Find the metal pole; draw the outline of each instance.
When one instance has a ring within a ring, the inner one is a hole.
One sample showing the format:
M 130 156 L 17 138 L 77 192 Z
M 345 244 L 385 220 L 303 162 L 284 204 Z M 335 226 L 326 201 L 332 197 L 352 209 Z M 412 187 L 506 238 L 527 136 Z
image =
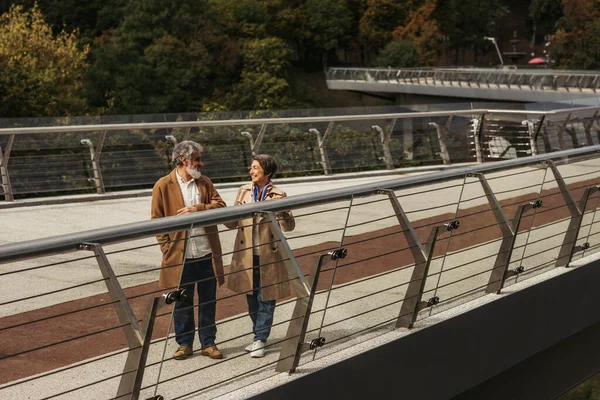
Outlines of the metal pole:
M 96 243 L 84 243 L 78 246 L 79 249 L 93 251 L 95 255 L 110 296 L 127 339 L 129 350 L 117 393 L 117 399 L 126 399 L 137 400 L 139 395 L 153 327 L 158 305 L 158 297 L 153 300 L 148 311 L 144 327 L 140 327 L 129 302 L 100 244 Z
M 443 126 L 445 127 L 441 127 L 436 123 L 430 121 L 429 126 L 434 127 L 436 130 L 438 139 L 440 146 L 440 155 L 443 161 L 443 165 L 450 165 L 451 161 L 449 153 L 446 144 L 446 138 L 449 127 L 453 117 L 451 115 Z
M 14 196 L 9 174 L 8 169 L 8 163 L 10 156 L 15 137 L 15 135 L 13 134 L 9 136 L 8 142 L 3 154 L 1 146 L 0 149 L 0 170 L 1 180 L 3 188 L 3 193 L 5 197 L 5 201 L 9 201 L 10 202 L 14 201 Z
M 388 128 L 386 133 L 382 128 L 377 125 L 373 125 L 372 129 L 379 133 L 380 137 L 380 141 L 382 145 L 383 153 L 384 154 L 383 159 L 386 165 L 386 169 L 390 170 L 394 170 L 394 164 L 393 159 L 390 148 L 390 143 L 391 135 L 395 126 L 397 120 L 395 118 Z
M 326 148 L 327 143 L 330 136 L 333 130 L 335 122 L 331 121 L 329 124 L 323 137 L 322 138 L 319 130 L 312 128 L 308 131 L 317 135 L 318 146 L 321 158 L 321 163 L 325 175 L 331 175 L 332 171 Z
M 594 124 L 596 119 L 598 115 L 598 111 L 595 111 L 593 115 L 589 121 L 583 123 L 587 142 L 587 145 L 590 146 L 594 144 L 593 141 L 591 134 L 591 129 Z
M 522 214 L 530 208 L 537 208 L 542 206 L 541 199 L 527 204 L 519 205 L 511 224 L 483 174 L 467 174 L 467 177 L 478 177 L 491 208 L 502 234 L 502 241 L 486 289 L 486 293 L 495 293 L 499 294 L 507 278 L 523 271 L 521 270 L 508 271 L 522 216 Z
M 568 187 L 553 161 L 549 160 L 546 163 L 553 173 L 562 196 L 569 210 L 571 217 L 568 227 L 556 260 L 555 267 L 568 267 L 576 248 L 576 244 L 584 215 L 589 196 L 597 191 L 599 187 L 597 186 L 586 188 L 583 195 L 578 204 L 574 200 Z
M 417 317 L 418 312 L 437 303 L 440 299 L 436 298 L 430 299 L 426 302 L 421 301 L 425 286 L 426 280 L 436 241 L 438 236 L 441 232 L 453 230 L 458 228 L 460 224 L 456 219 L 444 225 L 432 228 L 427 245 L 423 245 L 402 208 L 393 190 L 382 190 L 377 193 L 383 194 L 387 194 L 393 207 L 400 226 L 403 232 L 415 261 L 415 264 L 411 278 L 405 294 L 396 324 L 396 328 L 404 327 L 408 328 L 412 328 Z
M 102 131 L 99 138 L 99 142 L 97 147 L 95 150 L 93 144 L 90 139 L 82 139 L 80 143 L 89 147 L 94 177 L 94 183 L 98 194 L 104 194 L 105 190 L 102 176 L 99 162 L 102 149 L 106 134 L 106 131 Z
M 251 133 L 246 131 L 242 132 L 241 131 L 241 135 L 248 138 L 250 142 L 250 146 L 252 154 L 253 155 L 257 155 L 266 131 L 267 125 L 263 124 L 260 129 L 257 137 L 255 141 Z
M 557 131 L 557 135 L 559 144 L 559 149 L 564 151 L 565 147 L 563 133 L 571 117 L 571 113 L 570 112 L 567 116 L 567 117 L 561 126 Z
M 327 258 L 334 260 L 345 257 L 348 251 L 342 248 L 319 256 L 309 276 L 310 293 L 306 296 L 297 295 L 296 303 L 286 335 L 287 340 L 283 343 L 276 369 L 277 372 L 294 372 L 298 365 L 302 354 L 308 350 L 312 350 L 325 344 L 325 338 L 321 337 L 314 339 L 309 342 L 305 342 L 305 338 L 314 299 L 317 288 L 320 271 L 323 265 L 328 261 Z
M 473 135 L 476 157 L 478 163 L 483 163 L 484 159 L 483 160 L 483 155 L 481 143 L 481 138 L 483 130 L 483 125 L 485 117 L 485 114 L 481 114 L 480 118 L 472 118 L 473 128 Z

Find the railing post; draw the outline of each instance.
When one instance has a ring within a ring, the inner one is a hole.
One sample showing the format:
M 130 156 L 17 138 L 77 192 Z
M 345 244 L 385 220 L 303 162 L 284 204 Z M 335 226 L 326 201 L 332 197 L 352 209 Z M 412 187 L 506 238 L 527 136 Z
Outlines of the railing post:
M 319 130 L 312 128 L 308 131 L 317 135 L 318 146 L 321 158 L 321 163 L 325 175 L 331 175 L 332 171 L 329 159 L 326 148 L 329 138 L 333 130 L 335 124 L 332 120 L 329 124 L 323 137 L 321 137 Z
M 591 129 L 594 124 L 596 119 L 598 115 L 598 111 L 595 111 L 593 115 L 589 121 L 585 122 L 583 122 L 587 143 L 588 146 L 592 146 L 594 144 L 593 141 L 591 134 Z M 597 79 L 598 77 L 594 78 Z
M 545 120 L 545 115 L 542 115 L 537 122 L 526 120 L 522 121 L 522 125 L 527 126 L 530 143 L 531 153 L 533 155 L 538 155 L 539 151 L 537 141 L 540 131 Z
M 564 138 L 563 134 L 568 123 L 571 117 L 571 113 L 570 112 L 567 116 L 567 117 L 563 123 L 557 131 L 557 135 L 559 144 L 559 149 L 561 150 L 565 150 L 565 147 Z
M 117 393 L 116 399 L 138 400 L 139 396 L 155 319 L 159 304 L 159 298 L 155 297 L 150 304 L 144 320 L 144 325 L 140 326 L 124 292 L 118 281 L 101 245 L 97 243 L 83 243 L 77 247 L 81 250 L 88 250 L 94 252 L 97 261 L 112 301 L 125 334 L 129 349 Z
M 252 155 L 254 155 L 258 154 L 262 141 L 266 131 L 267 125 L 264 123 L 261 127 L 256 139 L 255 141 L 251 133 L 246 131 L 242 132 L 241 131 L 241 135 L 249 139 Z
M 165 135 L 165 139 L 170 142 L 175 146 L 178 142 L 175 136 L 171 135 Z
M 444 225 L 432 228 L 427 245 L 423 245 L 402 208 L 393 190 L 381 190 L 377 193 L 388 195 L 395 212 L 397 218 L 408 244 L 415 261 L 415 265 L 404 298 L 395 327 L 398 328 L 403 327 L 412 328 L 417 317 L 419 311 L 427 307 L 431 307 L 439 302 L 439 298 L 435 297 L 425 302 L 421 301 L 436 241 L 439 234 L 444 231 L 450 231 L 458 228 L 460 224 L 456 219 Z
M 320 256 L 307 280 L 304 275 L 273 213 L 265 212 L 269 222 L 270 229 L 275 241 L 279 242 L 283 262 L 297 298 L 294 310 L 288 328 L 286 339 L 283 343 L 276 369 L 279 372 L 293 372 L 297 366 L 302 352 L 322 346 L 324 342 L 324 338 L 319 338 L 309 344 L 305 345 L 304 340 L 310 316 L 312 305 L 318 282 L 320 270 L 325 260 L 325 255 Z M 343 258 L 346 254 L 346 250 L 342 249 L 330 255 L 332 259 Z
M 476 157 L 478 163 L 483 163 L 484 160 L 483 155 L 481 143 L 481 139 L 483 131 L 484 126 L 485 114 L 481 114 L 480 118 L 472 118 L 473 130 L 473 137 L 475 149 Z
M 102 131 L 100 135 L 98 144 L 94 151 L 94 146 L 90 139 L 82 139 L 80 143 L 89 147 L 94 177 L 93 180 L 98 194 L 104 194 L 105 190 L 101 171 L 99 162 L 102 149 L 106 134 L 106 131 Z
M 373 125 L 371 128 L 379 133 L 383 151 L 384 154 L 383 159 L 386 165 L 386 169 L 390 170 L 394 170 L 394 164 L 392 154 L 389 146 L 392 133 L 394 129 L 397 119 L 393 119 L 386 133 L 382 128 L 377 125 Z
M 540 208 L 543 202 L 539 200 L 525 204 L 519 205 L 511 224 L 483 174 L 475 173 L 469 173 L 466 177 L 477 177 L 481 184 L 489 204 L 500 229 L 502 234 L 502 240 L 486 289 L 486 293 L 495 293 L 499 294 L 507 278 L 523 272 L 522 269 L 508 270 L 523 213 L 532 208 Z
M 12 187 L 8 170 L 8 164 L 12 148 L 14 141 L 16 135 L 13 134 L 9 136 L 8 142 L 6 148 L 3 153 L 1 146 L 0 149 L 0 173 L 4 197 L 5 195 L 5 200 L 10 202 L 14 201 L 14 195 Z
M 443 161 L 443 165 L 450 165 L 451 161 L 449 153 L 446 144 L 446 138 L 453 116 L 449 116 L 448 120 L 446 122 L 442 128 L 436 123 L 430 121 L 429 126 L 435 127 L 437 134 L 438 140 L 440 144 L 440 155 Z
M 551 169 L 563 198 L 571 215 L 571 218 L 556 261 L 555 267 L 568 267 L 576 250 L 576 244 L 588 199 L 590 195 L 598 191 L 599 186 L 595 186 L 586 188 L 583 195 L 578 204 L 574 200 L 568 187 L 558 169 L 553 161 L 548 160 L 544 163 Z

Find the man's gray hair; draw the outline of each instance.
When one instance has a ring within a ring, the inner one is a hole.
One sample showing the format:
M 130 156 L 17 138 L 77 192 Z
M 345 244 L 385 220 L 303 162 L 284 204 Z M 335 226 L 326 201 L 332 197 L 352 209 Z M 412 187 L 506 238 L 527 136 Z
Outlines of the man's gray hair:
M 185 158 L 191 159 L 194 152 L 203 153 L 203 147 L 199 143 L 192 141 L 187 140 L 178 143 L 175 146 L 172 153 L 172 161 L 173 165 L 177 167 L 183 165 L 182 157 L 187 157 Z

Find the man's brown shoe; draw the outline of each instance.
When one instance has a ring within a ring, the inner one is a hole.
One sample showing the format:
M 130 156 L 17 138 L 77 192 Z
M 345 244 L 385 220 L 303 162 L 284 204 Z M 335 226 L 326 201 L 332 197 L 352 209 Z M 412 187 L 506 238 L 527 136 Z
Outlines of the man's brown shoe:
M 211 346 L 201 350 L 201 354 L 204 356 L 208 356 L 212 359 L 220 359 L 224 358 L 222 352 L 218 349 L 216 345 L 212 345 L 214 346 Z
M 173 355 L 173 358 L 177 360 L 183 360 L 192 355 L 193 351 L 192 347 L 186 346 L 179 346 L 177 350 Z

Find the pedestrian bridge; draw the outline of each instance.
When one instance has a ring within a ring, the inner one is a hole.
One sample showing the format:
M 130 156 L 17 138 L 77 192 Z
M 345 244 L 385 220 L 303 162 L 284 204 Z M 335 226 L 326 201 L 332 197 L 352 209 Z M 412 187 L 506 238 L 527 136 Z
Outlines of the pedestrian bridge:
M 523 69 L 511 68 L 507 69 L 487 68 L 407 68 L 403 69 L 389 68 L 336 68 L 326 69 L 327 88 L 334 90 L 346 90 L 378 94 L 415 94 L 431 96 L 464 98 L 497 101 L 534 102 L 553 102 L 588 97 L 596 98 L 600 83 L 600 73 L 596 71 L 576 71 L 545 69 Z
M 415 126 L 425 126 L 442 141 L 430 141 L 438 162 L 448 166 L 441 171 L 403 176 L 371 176 L 335 188 L 330 181 L 283 182 L 280 186 L 291 194 L 285 199 L 150 221 L 148 196 L 117 200 L 100 200 L 114 192 L 85 195 L 99 201 L 68 206 L 30 205 L 43 200 L 20 197 L 14 186 L 1 213 L 24 217 L 10 220 L 0 246 L 0 364 L 0 398 L 61 399 L 101 398 L 108 399 L 274 398 L 311 396 L 319 398 L 397 395 L 409 398 L 554 398 L 600 369 L 596 342 L 600 312 L 596 290 L 600 228 L 596 216 L 600 196 L 600 145 L 595 130 L 596 107 L 528 113 L 506 110 L 477 110 L 437 113 L 328 117 L 329 134 L 348 134 L 347 127 L 384 127 L 361 132 L 389 144 L 401 120 L 411 119 L 413 142 L 417 135 Z M 253 359 L 243 350 L 252 337 L 244 296 L 219 288 L 217 307 L 218 344 L 227 357 L 217 362 L 197 354 L 184 362 L 171 359 L 176 346 L 171 327 L 171 309 L 156 282 L 161 254 L 153 235 L 199 226 L 218 225 L 226 266 L 231 258 L 235 233 L 222 224 L 259 213 L 267 215 L 295 296 L 277 302 L 273 330 L 264 359 Z M 468 121 L 479 120 L 485 128 L 495 118 L 525 127 L 523 150 L 492 158 L 489 144 Z M 55 216 L 56 226 L 77 225 L 87 209 L 87 217 L 106 220 L 100 228 L 67 232 L 46 225 L 43 215 Z M 276 212 L 292 209 L 296 219 L 296 229 L 283 235 L 275 219 Z M 469 165 L 454 165 L 456 148 L 444 140 L 463 134 Z M 396 174 L 407 171 L 395 169 L 399 154 L 381 148 L 381 169 Z M 12 144 L 23 135 L 58 135 L 56 126 L 51 133 L 30 132 L 34 128 L 11 128 Z M 113 131 L 159 129 L 155 126 L 105 126 L 105 140 Z M 49 234 L 28 238 L 15 235 L 37 224 Z M 283 120 L 244 121 L 260 127 L 284 124 Z M 318 129 L 322 121 L 294 120 L 305 129 Z M 92 128 L 79 126 L 65 129 L 89 135 Z M 98 179 L 111 169 L 98 164 Z M 263 133 L 265 146 L 279 142 Z M 220 188 L 229 200 L 236 189 Z M 189 137 L 202 142 L 204 131 Z M 564 150 L 545 147 L 545 140 Z M 110 216 L 119 222 L 106 223 Z M 132 213 L 141 217 L 131 222 Z

